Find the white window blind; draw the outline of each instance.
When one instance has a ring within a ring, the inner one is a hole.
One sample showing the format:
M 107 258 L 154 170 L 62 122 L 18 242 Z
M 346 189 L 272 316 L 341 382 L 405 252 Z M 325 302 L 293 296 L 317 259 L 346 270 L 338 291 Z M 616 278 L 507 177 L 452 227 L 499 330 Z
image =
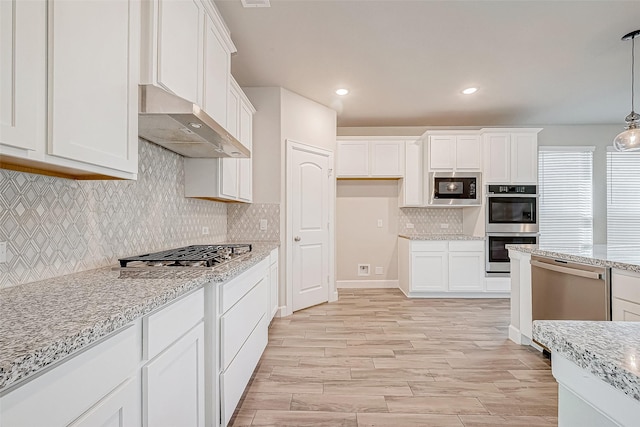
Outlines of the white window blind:
M 593 191 L 592 187 L 593 155 L 594 147 L 540 147 L 539 156 L 539 191 L 540 197 L 539 221 L 540 235 L 539 242 L 546 245 L 561 246 L 593 245 Z
M 625 152 L 607 151 L 607 243 L 611 245 L 630 244 L 640 245 L 640 191 L 638 187 L 640 183 L 640 152 Z

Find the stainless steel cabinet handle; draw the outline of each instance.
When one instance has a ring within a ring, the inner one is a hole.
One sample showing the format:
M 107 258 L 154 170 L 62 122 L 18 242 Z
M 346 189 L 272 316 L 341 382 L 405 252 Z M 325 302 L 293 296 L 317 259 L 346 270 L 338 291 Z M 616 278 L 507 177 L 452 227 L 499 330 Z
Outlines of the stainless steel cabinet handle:
M 582 277 L 599 280 L 602 278 L 600 273 L 595 272 L 576 269 L 544 263 L 535 260 L 531 260 L 530 263 L 532 266 L 558 272 L 572 275 Z
M 294 241 L 298 242 L 302 239 L 298 236 L 296 236 L 295 238 L 294 236 Z

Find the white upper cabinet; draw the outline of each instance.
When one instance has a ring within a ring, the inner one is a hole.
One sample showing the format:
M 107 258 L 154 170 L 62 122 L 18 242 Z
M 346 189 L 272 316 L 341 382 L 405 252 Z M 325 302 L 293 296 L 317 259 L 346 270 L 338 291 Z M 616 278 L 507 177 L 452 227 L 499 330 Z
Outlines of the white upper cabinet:
M 209 199 L 224 201 L 237 201 L 250 203 L 252 199 L 252 158 L 213 158 L 209 159 L 191 158 L 185 158 L 185 196 L 189 197 Z M 254 107 L 232 77 L 227 100 L 227 127 L 230 133 L 237 138 L 243 145 L 252 150 L 253 122 Z
M 2 156 L 2 167 L 78 178 L 109 177 L 135 179 L 137 175 L 137 133 L 140 18 L 140 1 L 134 0 L 113 2 L 106 0 L 87 2 L 51 0 L 22 2 L 0 2 L 0 56 L 3 65 L 0 74 L 0 152 Z
M 400 182 L 399 207 L 415 207 L 423 205 L 424 185 L 422 159 L 423 140 L 421 139 L 414 141 L 405 141 L 405 152 L 404 179 Z
M 143 2 L 142 53 L 141 83 L 157 85 L 198 105 L 220 124 L 230 130 L 227 118 L 227 99 L 230 82 L 230 55 L 236 51 L 226 26 L 211 2 L 200 0 L 148 0 Z
M 50 0 L 48 4 L 49 18 L 49 120 L 50 154 L 62 157 L 133 173 L 137 173 L 137 104 L 139 63 L 138 59 L 139 45 L 137 40 L 140 5 L 137 0 L 121 1 L 106 0 L 86 2 Z
M 337 178 L 403 178 L 405 157 L 404 156 L 405 142 L 400 140 L 352 140 L 347 139 L 337 141 Z
M 540 129 L 506 129 L 487 132 L 483 134 L 484 154 L 484 183 L 489 184 L 537 184 L 537 161 L 538 157 L 537 142 L 537 135 Z
M 473 134 L 430 134 L 428 138 L 427 163 L 430 171 L 481 171 L 481 142 L 480 137 L 477 133 Z
M 36 151 L 45 137 L 46 118 L 45 114 L 46 98 L 46 7 L 44 1 L 30 1 L 26 2 L 2 1 L 0 5 L 0 71 L 0 143 L 6 146 L 31 151 Z

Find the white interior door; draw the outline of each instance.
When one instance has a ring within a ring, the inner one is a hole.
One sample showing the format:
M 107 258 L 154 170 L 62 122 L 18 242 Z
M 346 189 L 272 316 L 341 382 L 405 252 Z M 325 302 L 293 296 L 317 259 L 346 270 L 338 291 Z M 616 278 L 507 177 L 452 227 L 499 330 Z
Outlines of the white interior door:
M 329 237 L 330 225 L 329 221 L 331 208 L 329 185 L 330 181 L 331 153 L 301 144 L 291 142 L 289 146 L 289 184 L 290 192 L 288 201 L 291 224 L 291 233 L 288 237 L 290 241 L 288 245 L 291 252 L 291 271 L 292 307 L 294 311 L 328 301 L 329 297 L 329 275 L 330 258 Z

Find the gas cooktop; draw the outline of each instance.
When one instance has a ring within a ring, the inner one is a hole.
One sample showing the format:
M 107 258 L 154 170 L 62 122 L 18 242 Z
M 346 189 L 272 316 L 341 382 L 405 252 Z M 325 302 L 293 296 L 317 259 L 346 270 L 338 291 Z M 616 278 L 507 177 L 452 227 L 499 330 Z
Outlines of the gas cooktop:
M 119 259 L 121 268 L 128 267 L 214 267 L 248 253 L 252 250 L 252 244 L 221 244 L 217 245 L 194 245 L 162 251 Z

